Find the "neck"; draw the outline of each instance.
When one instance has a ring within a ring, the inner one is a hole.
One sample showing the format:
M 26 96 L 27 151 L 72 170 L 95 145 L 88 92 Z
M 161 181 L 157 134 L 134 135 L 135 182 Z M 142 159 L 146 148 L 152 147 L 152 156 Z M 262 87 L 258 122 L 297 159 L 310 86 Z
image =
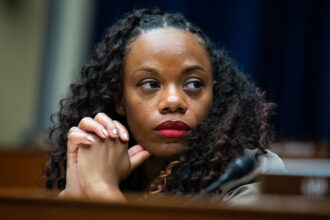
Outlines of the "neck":
M 150 184 L 158 177 L 160 176 L 160 172 L 165 170 L 166 168 L 171 162 L 180 160 L 178 159 L 180 158 L 170 158 L 172 159 L 166 158 L 160 158 L 153 156 L 150 158 L 142 164 L 142 168 L 146 182 L 145 189 L 147 189 Z
M 164 170 L 169 163 L 170 162 L 168 159 L 160 158 L 153 156 L 152 156 L 142 164 L 142 168 L 147 182 L 150 183 L 156 178 L 159 176 L 161 171 Z

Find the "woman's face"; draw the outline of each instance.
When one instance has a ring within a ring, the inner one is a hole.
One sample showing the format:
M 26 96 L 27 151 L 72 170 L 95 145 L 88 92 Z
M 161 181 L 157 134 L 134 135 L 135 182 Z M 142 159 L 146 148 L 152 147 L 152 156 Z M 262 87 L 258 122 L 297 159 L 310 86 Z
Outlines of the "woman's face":
M 130 45 L 126 59 L 123 77 L 123 97 L 120 103 L 115 107 L 118 113 L 126 116 L 130 132 L 138 144 L 139 144 L 155 156 L 167 158 L 178 156 L 185 148 L 189 139 L 197 127 L 206 117 L 211 107 L 212 101 L 212 67 L 210 59 L 206 51 L 198 42 L 193 34 L 186 31 L 169 28 L 164 29 L 155 29 L 142 34 Z

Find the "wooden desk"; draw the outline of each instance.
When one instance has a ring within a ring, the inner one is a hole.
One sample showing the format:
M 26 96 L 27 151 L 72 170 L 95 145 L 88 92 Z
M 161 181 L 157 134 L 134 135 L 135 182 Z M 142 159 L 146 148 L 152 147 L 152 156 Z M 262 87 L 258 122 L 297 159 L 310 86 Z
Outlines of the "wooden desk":
M 183 205 L 188 202 L 187 198 L 181 198 L 166 197 L 160 201 L 148 200 L 143 202 L 139 202 L 136 195 L 132 194 L 127 195 L 129 203 L 125 204 L 113 203 L 101 201 L 71 200 L 60 200 L 55 198 L 51 195 L 46 194 L 42 188 L 36 187 L 43 185 L 41 180 L 42 168 L 46 159 L 46 153 L 39 152 L 2 151 L 0 154 L 0 219 L 45 219 L 49 220 L 56 219 L 84 220 L 111 219 L 117 219 L 170 220 L 186 220 L 232 219 L 236 220 L 293 219 L 299 220 L 310 219 L 330 219 L 330 199 L 308 199 L 298 196 L 288 196 L 264 195 L 254 202 L 246 206 L 226 207 L 221 206 L 219 202 L 215 202 L 217 199 L 212 198 L 213 204 L 209 198 L 199 200 L 192 204 L 188 205 Z
M 16 194 L 12 192 L 0 192 L 0 219 L 45 219 L 49 220 L 56 219 L 84 220 L 85 219 L 123 219 L 127 220 L 132 219 L 137 220 L 141 219 L 146 220 L 174 220 L 178 219 L 183 220 L 213 220 L 217 219 L 252 220 L 262 220 L 266 219 L 275 220 L 295 219 L 299 220 L 312 219 L 330 219 L 330 200 L 310 200 L 299 197 L 277 196 L 263 196 L 253 203 L 246 206 L 228 207 L 222 207 L 217 204 L 209 202 L 209 199 L 200 200 L 188 206 L 182 205 L 189 200 L 185 198 L 177 198 L 167 197 L 161 200 L 140 202 L 136 200 L 136 195 L 126 195 L 130 203 L 124 204 L 107 202 L 101 201 L 71 200 L 61 200 L 47 196 L 43 194 L 28 195 L 28 193 L 22 196 L 22 192 Z
M 45 185 L 45 181 L 42 177 L 43 173 L 43 169 L 45 165 L 47 153 L 46 152 L 31 150 L 32 151 L 24 150 L 8 150 L 0 149 L 0 187 L 42 187 Z

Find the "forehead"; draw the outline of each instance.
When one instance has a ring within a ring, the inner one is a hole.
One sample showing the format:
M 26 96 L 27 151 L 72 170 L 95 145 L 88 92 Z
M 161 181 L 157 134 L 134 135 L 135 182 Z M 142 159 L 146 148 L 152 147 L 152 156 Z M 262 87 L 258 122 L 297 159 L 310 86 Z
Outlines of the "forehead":
M 197 37 L 189 32 L 188 31 L 171 28 L 164 28 L 160 29 L 154 29 L 143 33 L 130 45 L 128 53 L 126 59 L 126 65 L 128 68 L 132 65 L 141 65 L 150 63 L 161 62 L 177 63 L 179 62 L 188 64 L 193 63 L 208 66 L 210 65 L 210 59 L 208 54 L 202 45 L 198 41 Z

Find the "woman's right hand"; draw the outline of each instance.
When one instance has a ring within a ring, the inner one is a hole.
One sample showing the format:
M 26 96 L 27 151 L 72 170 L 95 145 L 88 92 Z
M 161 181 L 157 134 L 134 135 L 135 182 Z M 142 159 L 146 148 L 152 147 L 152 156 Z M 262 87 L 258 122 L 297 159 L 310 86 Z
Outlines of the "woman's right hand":
M 66 188 L 58 195 L 61 197 L 69 196 L 78 197 L 86 197 L 86 193 L 83 188 L 80 181 L 78 174 L 78 151 L 79 145 L 89 146 L 96 142 L 95 138 L 105 139 L 109 138 L 114 140 L 119 139 L 123 142 L 127 142 L 129 137 L 128 138 L 128 133 L 125 127 L 117 121 L 111 120 L 106 114 L 102 113 L 98 113 L 93 119 L 88 117 L 82 119 L 77 127 L 73 127 L 68 131 L 67 154 L 66 186 Z M 128 150 L 129 160 L 130 160 L 132 171 L 141 164 L 150 156 L 149 152 L 145 150 L 139 145 L 135 145 Z M 91 147 L 97 147 L 96 145 Z

